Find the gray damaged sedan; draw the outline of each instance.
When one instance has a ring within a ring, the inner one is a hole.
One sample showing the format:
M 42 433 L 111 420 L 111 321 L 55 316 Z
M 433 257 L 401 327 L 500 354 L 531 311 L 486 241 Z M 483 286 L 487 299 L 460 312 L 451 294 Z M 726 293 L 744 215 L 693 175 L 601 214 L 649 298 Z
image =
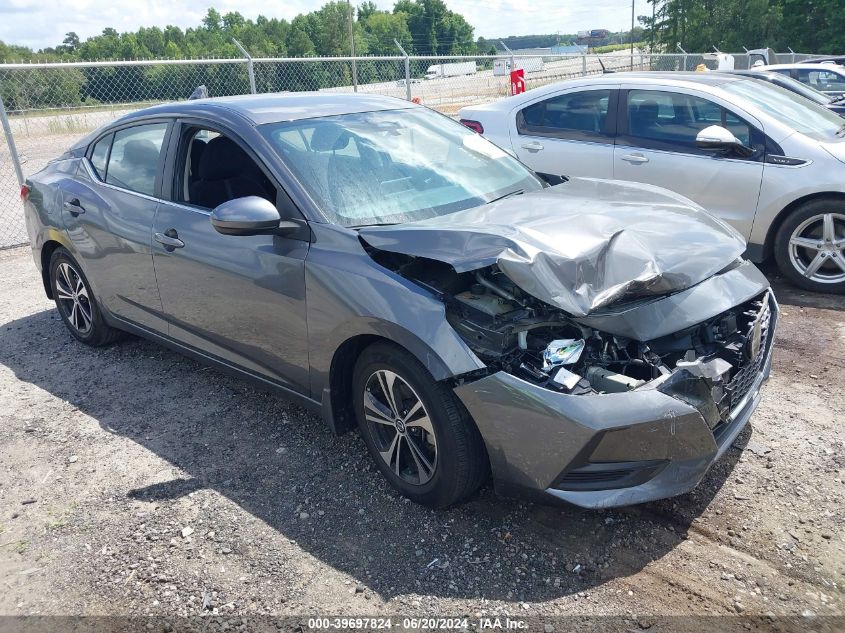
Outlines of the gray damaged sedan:
M 101 346 L 130 331 L 265 386 L 319 413 L 336 433 L 357 426 L 381 473 L 397 491 L 419 503 L 443 507 L 466 498 L 490 476 L 500 493 L 564 500 L 588 508 L 619 506 L 676 495 L 692 490 L 745 426 L 759 401 L 761 383 L 768 377 L 778 309 L 765 277 L 741 256 L 746 244 L 733 229 L 678 195 L 652 186 L 576 178 L 551 186 L 496 146 L 444 116 L 404 101 L 370 96 L 308 94 L 235 97 L 184 102 L 137 111 L 93 133 L 28 180 L 22 191 L 33 252 L 47 292 L 74 338 Z

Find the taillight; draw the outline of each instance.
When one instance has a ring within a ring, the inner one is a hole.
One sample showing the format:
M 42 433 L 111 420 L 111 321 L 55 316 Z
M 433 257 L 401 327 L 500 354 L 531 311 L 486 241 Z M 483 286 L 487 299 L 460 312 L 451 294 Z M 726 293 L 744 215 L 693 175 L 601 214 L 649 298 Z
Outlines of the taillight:
M 22 202 L 26 202 L 28 198 L 31 191 L 30 187 L 24 183 L 20 188 L 20 197 Z
M 479 134 L 484 134 L 484 129 L 481 123 L 473 120 L 461 119 L 459 122 L 468 128 Z

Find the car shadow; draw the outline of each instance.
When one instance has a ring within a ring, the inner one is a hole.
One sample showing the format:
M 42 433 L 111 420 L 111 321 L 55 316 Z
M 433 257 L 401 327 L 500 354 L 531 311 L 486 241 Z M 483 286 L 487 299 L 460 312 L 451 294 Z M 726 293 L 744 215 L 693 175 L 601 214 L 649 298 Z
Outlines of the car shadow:
M 839 295 L 828 293 L 819 293 L 799 288 L 782 276 L 773 259 L 757 265 L 768 279 L 779 303 L 783 306 L 793 306 L 801 308 L 806 307 L 841 311 L 845 311 L 845 295 Z
M 203 488 L 218 492 L 312 555 L 385 598 L 409 594 L 533 601 L 542 601 L 587 590 L 615 578 L 631 576 L 674 549 L 686 536 L 693 520 L 705 510 L 735 466 L 741 452 L 732 447 L 694 492 L 666 501 L 618 510 L 588 511 L 570 506 L 547 506 L 496 497 L 488 485 L 464 505 L 439 512 L 410 503 L 389 489 L 371 462 L 357 433 L 334 437 L 318 417 L 283 400 L 153 344 L 132 337 L 106 349 L 91 349 L 72 340 L 53 309 L 0 325 L 0 359 L 20 380 L 35 385 L 92 417 L 108 432 L 130 439 L 178 468 L 183 474 L 163 483 L 150 474 L 149 484 L 126 489 L 117 478 L 108 494 L 161 506 Z

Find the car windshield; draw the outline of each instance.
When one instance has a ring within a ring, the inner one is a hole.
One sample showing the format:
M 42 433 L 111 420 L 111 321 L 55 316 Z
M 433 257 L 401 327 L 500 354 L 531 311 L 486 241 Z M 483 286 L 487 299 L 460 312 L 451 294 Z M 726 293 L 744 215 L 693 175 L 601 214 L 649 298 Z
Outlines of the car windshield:
M 831 97 L 816 89 L 790 77 L 783 75 L 778 75 L 776 80 L 772 83 L 805 97 L 821 105 L 825 105 L 830 104 L 833 100 Z
M 728 82 L 721 87 L 726 91 L 742 98 L 786 126 L 801 133 L 823 138 L 834 138 L 843 126 L 843 119 L 837 114 L 799 95 L 772 84 L 758 82 L 753 80 Z
M 425 219 L 477 206 L 505 196 L 541 189 L 545 184 L 518 161 L 479 135 L 445 116 L 424 108 L 414 108 L 358 113 L 263 125 L 258 127 L 331 222 L 349 227 L 401 223 Z

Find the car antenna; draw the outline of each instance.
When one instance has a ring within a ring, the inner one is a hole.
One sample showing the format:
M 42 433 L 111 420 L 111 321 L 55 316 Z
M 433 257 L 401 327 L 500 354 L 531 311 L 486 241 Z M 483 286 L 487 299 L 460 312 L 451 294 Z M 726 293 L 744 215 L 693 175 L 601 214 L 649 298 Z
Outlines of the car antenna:
M 616 72 L 613 70 L 608 70 L 603 63 L 600 56 L 597 56 L 597 59 L 602 69 L 602 74 L 610 74 Z

